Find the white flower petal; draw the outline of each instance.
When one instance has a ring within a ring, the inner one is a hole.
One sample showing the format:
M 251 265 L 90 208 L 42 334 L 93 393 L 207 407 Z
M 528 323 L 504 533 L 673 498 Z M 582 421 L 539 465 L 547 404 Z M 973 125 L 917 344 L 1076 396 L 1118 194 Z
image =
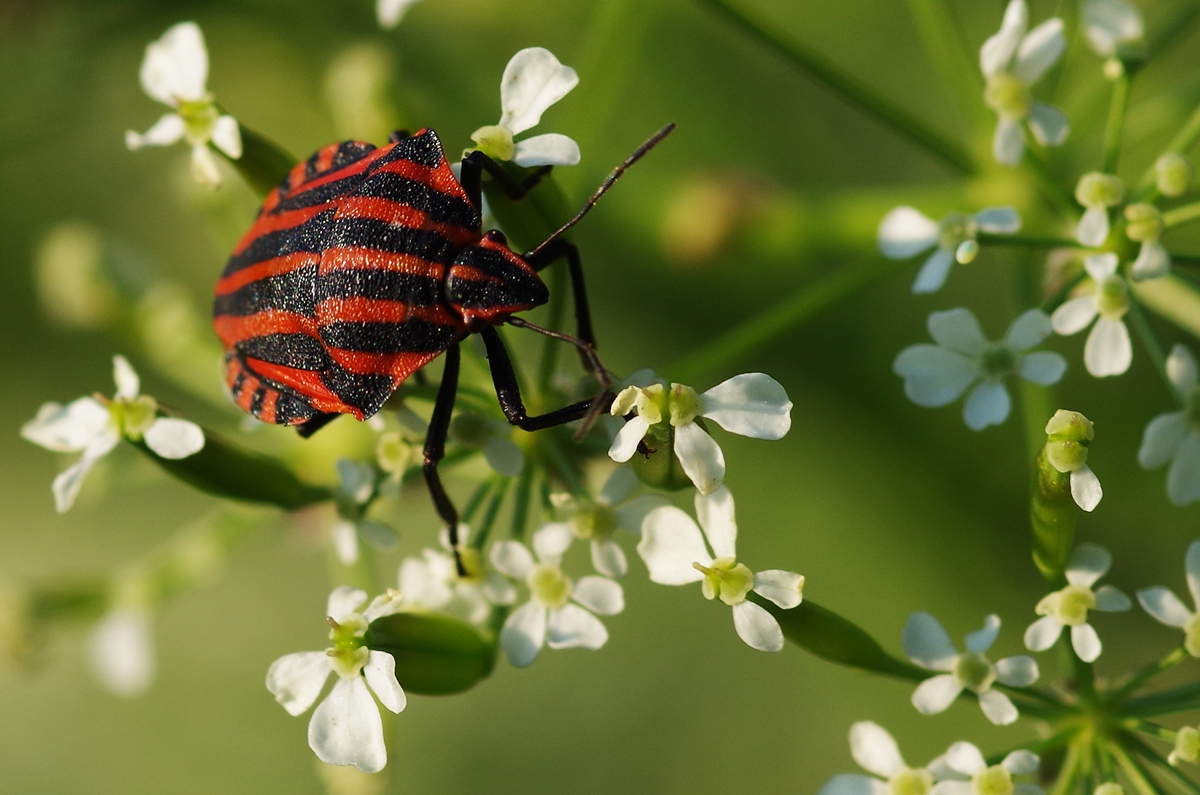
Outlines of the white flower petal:
M 317 707 L 309 723 L 308 738 L 310 747 L 322 762 L 335 765 L 353 765 L 366 773 L 376 773 L 383 769 L 387 760 L 381 720 L 378 708 L 361 676 L 350 678 L 340 678 L 324 701 Z
M 101 619 L 91 631 L 88 644 L 88 655 L 93 673 L 104 686 L 117 695 L 128 697 L 138 696 L 145 692 L 153 682 L 156 667 L 150 616 L 142 609 L 118 608 Z
M 1048 386 L 1056 383 L 1061 379 L 1067 368 L 1067 362 L 1059 353 L 1044 351 L 1039 351 L 1024 355 L 1021 359 L 1019 367 L 1019 374 L 1021 378 L 1044 386 Z
M 235 118 L 226 114 L 218 117 L 213 126 L 211 133 L 211 139 L 213 144 L 228 157 L 235 160 L 241 157 L 243 149 L 239 125 Z
M 341 563 L 346 566 L 350 566 L 357 562 L 359 555 L 358 532 L 354 523 L 346 520 L 339 520 L 334 522 L 330 529 L 330 539 L 334 550 Z
M 969 781 L 949 779 L 938 780 L 930 792 L 930 795 L 974 795 L 974 790 L 972 785 Z
M 84 451 L 82 457 L 73 465 L 59 474 L 53 482 L 52 489 L 55 499 L 57 512 L 64 513 L 71 508 L 87 474 L 97 461 L 113 449 L 119 441 L 119 437 L 114 434 L 104 434 L 95 438 Z
M 1164 587 L 1157 586 L 1138 590 L 1136 595 L 1139 602 L 1145 611 L 1162 623 L 1172 627 L 1183 628 L 1193 614 L 1172 591 Z
M 155 454 L 166 459 L 183 459 L 195 454 L 204 447 L 205 439 L 203 432 L 199 426 L 189 421 L 176 418 L 157 418 L 145 432 L 143 437 L 146 444 Z
M 1136 8 L 1123 0 L 1089 0 L 1083 10 L 1083 18 L 1087 37 L 1094 51 L 1105 59 L 1116 55 L 1118 43 L 1140 40 L 1144 34 L 1142 16 Z
M 1018 719 L 1019 713 L 1017 709 L 1006 695 L 996 690 L 992 689 L 979 694 L 978 698 L 981 709 L 990 722 L 996 725 L 1010 725 Z
M 1085 662 L 1095 662 L 1102 650 L 1102 644 L 1094 628 L 1090 624 L 1086 623 L 1081 625 L 1071 627 L 1071 641 L 1076 654 Z
M 21 437 L 51 451 L 60 452 L 75 452 L 83 450 L 96 438 L 106 433 L 109 427 L 111 416 L 108 409 L 92 398 L 84 396 L 65 406 L 57 403 L 46 403 L 40 408 L 36 417 L 22 426 Z
M 123 400 L 132 400 L 138 397 L 140 390 L 140 378 L 132 366 L 125 357 L 116 354 L 113 358 L 113 378 L 117 389 L 114 399 Z
M 989 77 L 1005 69 L 1015 54 L 1028 26 L 1028 10 L 1025 0 L 1011 0 L 1006 9 L 1000 30 L 986 40 L 980 51 L 980 64 L 983 75 Z
M 561 522 L 553 522 L 546 524 L 534 533 L 532 541 L 534 551 L 540 561 L 557 563 L 576 538 L 569 523 Z
M 1185 570 L 1188 587 L 1193 599 L 1193 604 L 1200 608 L 1200 541 L 1196 541 L 1189 545 L 1185 558 Z
M 534 566 L 534 560 L 532 555 L 524 545 L 515 541 L 500 541 L 492 546 L 490 557 L 493 566 L 502 573 L 517 580 L 523 580 Z
M 1063 143 L 1069 135 L 1070 129 L 1070 124 L 1066 115 L 1056 107 L 1044 103 L 1032 102 L 1028 122 L 1031 130 L 1038 141 L 1045 146 L 1057 146 Z
M 547 619 L 547 608 L 531 601 L 514 610 L 508 617 L 501 631 L 500 642 L 512 664 L 517 667 L 525 667 L 533 663 L 545 642 Z
M 1085 366 L 1093 376 L 1102 377 L 1124 374 L 1130 367 L 1132 360 L 1132 346 L 1129 332 L 1123 321 L 1100 317 L 1089 334 L 1084 351 Z
M 637 450 L 638 443 L 642 440 L 651 424 L 644 418 L 640 416 L 634 416 L 622 426 L 611 446 L 608 454 L 613 461 L 620 463 L 627 462 Z
M 904 390 L 909 399 L 922 407 L 935 407 L 945 405 L 959 398 L 968 387 L 979 377 L 974 360 L 960 354 L 934 345 L 920 344 L 907 347 L 899 353 L 893 363 L 893 371 L 905 379 Z
M 781 570 L 766 570 L 754 573 L 754 591 L 783 609 L 791 609 L 799 605 L 802 601 L 802 591 L 805 578 L 798 573 Z
M 521 167 L 554 166 L 575 166 L 581 161 L 581 154 L 577 143 L 568 136 L 554 133 L 535 136 L 515 143 L 512 161 Z
M 1088 255 L 1084 260 L 1084 268 L 1092 279 L 1098 282 L 1116 274 L 1119 264 L 1119 259 L 1114 252 Z
M 966 647 L 969 651 L 982 654 L 987 652 L 995 642 L 1001 626 L 1000 618 L 994 614 L 989 614 L 985 619 L 982 628 L 966 635 Z
M 1102 499 L 1103 491 L 1098 478 L 1088 466 L 1084 466 L 1070 473 L 1070 485 L 1072 496 L 1078 507 L 1087 512 L 1093 511 Z
M 1009 753 L 1001 763 L 1001 767 L 1014 775 L 1031 775 L 1037 772 L 1040 762 L 1039 757 L 1030 751 L 1023 749 L 1019 749 Z
M 735 629 L 739 637 L 752 648 L 766 652 L 779 652 L 783 646 L 783 634 L 778 622 L 767 610 L 751 601 L 744 601 L 732 607 Z
M 1094 609 L 1106 612 L 1119 612 L 1129 610 L 1132 605 L 1130 598 L 1118 589 L 1110 585 L 1105 585 L 1095 590 L 1096 605 Z
M 1028 85 L 1039 79 L 1049 67 L 1055 63 L 1062 54 L 1066 46 L 1062 20 L 1058 18 L 1052 18 L 1040 24 L 1023 37 L 1016 55 L 1014 73 L 1017 78 Z
M 1052 326 L 1055 332 L 1060 335 L 1072 335 L 1087 327 L 1096 317 L 1098 313 L 1093 296 L 1089 295 L 1068 300 L 1055 310 L 1051 317 Z
M 1011 399 L 1003 382 L 982 382 L 972 390 L 964 403 L 963 416 L 968 428 L 979 431 L 986 427 L 1004 422 L 1011 410 Z
M 578 605 L 568 604 L 560 608 L 549 611 L 548 629 L 546 643 L 551 649 L 580 648 L 596 650 L 604 646 L 608 639 L 608 633 L 602 622 L 591 613 Z
M 585 576 L 579 580 L 572 594 L 572 598 L 582 606 L 599 615 L 615 615 L 621 613 L 624 609 L 624 603 L 623 590 L 619 584 L 605 577 L 597 576 Z
M 174 113 L 169 113 L 164 115 L 148 130 L 143 135 L 128 129 L 125 134 L 125 141 L 127 149 L 135 151 L 147 146 L 162 146 L 171 145 L 182 139 L 186 132 L 186 124 L 180 116 Z
M 377 0 L 376 7 L 376 13 L 378 24 L 385 29 L 395 28 L 402 20 L 407 12 L 418 0 Z
M 1200 432 L 1192 429 L 1185 437 L 1179 448 L 1168 472 L 1167 483 L 1168 499 L 1174 504 L 1180 506 L 1200 500 Z
M 1131 266 L 1130 273 L 1131 278 L 1136 281 L 1158 278 L 1166 275 L 1170 272 L 1171 262 L 1169 254 L 1162 244 L 1156 241 L 1143 241 L 1138 256 Z
M 1090 543 L 1082 543 L 1075 547 L 1068 560 L 1065 571 L 1065 577 L 1070 584 L 1089 588 L 1110 569 L 1112 562 L 1111 554 L 1103 547 Z
M 325 682 L 332 670 L 329 664 L 329 658 L 322 650 L 289 654 L 276 660 L 269 668 L 266 679 L 266 687 L 291 716 L 298 716 L 308 709 L 317 699 Z
M 1187 395 L 1200 384 L 1200 375 L 1198 377 L 1197 362 L 1187 347 L 1181 344 L 1176 344 L 1167 359 L 1166 368 L 1168 376 L 1181 395 Z
M 208 57 L 200 28 L 194 22 L 183 22 L 175 25 L 168 29 L 160 39 L 148 45 L 140 70 L 139 76 L 142 87 L 149 96 L 165 104 L 176 106 L 180 100 L 199 100 L 205 96 L 208 65 Z
M 371 650 L 369 654 L 368 662 L 363 668 L 363 673 L 370 688 L 382 704 L 392 712 L 397 714 L 404 710 L 406 705 L 406 696 L 395 675 L 395 661 L 392 655 L 384 652 Z
M 886 783 L 876 778 L 859 774 L 839 774 L 831 778 L 818 792 L 817 795 L 888 795 L 888 789 Z
M 1024 635 L 1024 642 L 1027 648 L 1033 651 L 1043 651 L 1053 646 L 1060 636 L 1062 631 L 1063 625 L 1052 616 L 1044 616 L 1031 624 L 1027 629 Z
M 1088 207 L 1080 220 L 1076 232 L 1076 238 L 1080 244 L 1091 247 L 1100 246 L 1106 239 L 1110 230 L 1108 212 L 1105 207 Z
M 1006 206 L 986 208 L 975 214 L 975 219 L 981 231 L 994 234 L 1012 234 L 1018 232 L 1021 227 L 1021 218 L 1014 208 Z
M 931 313 L 927 320 L 927 328 L 934 341 L 944 348 L 969 356 L 976 356 L 982 352 L 987 345 L 987 340 L 983 334 L 977 319 L 968 309 L 959 308 Z
M 908 617 L 902 633 L 902 643 L 906 656 L 914 663 L 928 669 L 942 671 L 950 670 L 958 653 L 946 631 L 937 619 L 928 612 L 915 612 Z
M 937 714 L 945 711 L 961 692 L 963 688 L 951 674 L 939 674 L 923 681 L 915 690 L 911 700 L 914 707 L 920 712 L 927 715 Z
M 790 411 L 793 405 L 783 387 L 774 379 L 764 373 L 749 373 L 735 376 L 699 395 L 702 416 L 715 422 L 728 432 L 756 439 L 777 440 L 786 435 L 791 425 Z
M 998 121 L 993 140 L 993 155 L 999 163 L 1009 166 L 1015 166 L 1019 164 L 1025 151 L 1024 133 L 1020 122 L 1016 120 L 1002 117 Z
M 493 604 L 500 605 L 510 605 L 516 602 L 517 594 L 515 585 L 497 572 L 489 572 L 481 588 L 481 592 L 485 599 Z
M 669 504 L 669 500 L 661 495 L 645 495 L 634 499 L 615 509 L 617 519 L 619 527 L 636 535 L 640 535 L 642 523 L 646 515 L 653 509 Z
M 997 675 L 997 680 L 1003 684 L 1014 687 L 1025 687 L 1030 685 L 1038 679 L 1040 672 L 1036 661 L 1031 657 L 1024 655 L 1003 658 L 996 663 Z
M 621 547 L 610 539 L 593 539 L 590 546 L 592 564 L 594 569 L 601 574 L 618 579 L 624 577 L 628 569 L 627 560 Z
M 218 188 L 221 182 L 219 167 L 216 160 L 206 144 L 198 144 L 192 147 L 191 170 L 193 179 L 200 184 L 211 189 Z
M 367 594 L 363 590 L 348 586 L 340 586 L 333 591 L 328 598 L 326 615 L 339 623 L 351 614 L 357 612 L 360 607 L 367 602 Z
M 953 769 L 963 774 L 971 775 L 987 767 L 984 757 L 977 747 L 968 742 L 960 741 L 950 746 L 945 755 L 946 763 Z
M 653 582 L 670 585 L 681 585 L 702 580 L 704 575 L 691 565 L 696 562 L 711 567 L 712 559 L 705 545 L 700 529 L 686 513 L 673 506 L 664 506 L 656 509 L 648 514 L 642 526 L 642 538 L 636 549 L 650 571 L 650 578 Z
M 885 256 L 892 259 L 906 259 L 936 244 L 939 233 L 939 224 L 910 206 L 899 206 L 888 212 L 880 223 L 877 239 L 879 250 Z
M 615 467 L 605 482 L 597 498 L 598 502 L 611 507 L 618 506 L 631 496 L 640 484 L 636 475 L 631 469 L 622 467 Z
M 1015 351 L 1020 352 L 1036 346 L 1052 333 L 1053 329 L 1050 318 L 1045 313 L 1038 309 L 1029 309 L 1012 321 L 1005 335 L 1005 342 Z
M 452 592 L 447 581 L 435 575 L 426 561 L 412 557 L 406 557 L 400 565 L 398 577 L 399 590 L 407 601 L 425 608 L 433 610 L 440 608 L 450 601 Z
M 725 463 L 722 450 L 714 439 L 694 422 L 674 428 L 674 450 L 682 468 L 701 494 L 710 494 L 721 485 L 725 474 Z
M 954 261 L 954 252 L 948 249 L 939 247 L 927 258 L 918 272 L 911 288 L 913 294 L 927 294 L 935 292 L 944 285 Z
M 1189 426 L 1184 412 L 1174 412 L 1160 415 L 1152 420 L 1145 429 L 1142 442 L 1138 452 L 1138 462 L 1143 468 L 1150 469 L 1158 468 L 1175 457 L 1189 431 Z
M 903 768 L 905 764 L 894 739 L 885 729 L 870 721 L 853 723 L 849 733 L 849 742 L 852 756 L 861 767 L 869 772 L 888 779 Z
M 502 77 L 501 92 L 502 116 L 498 124 L 516 135 L 538 124 L 544 111 L 563 97 L 578 84 L 578 76 L 572 68 L 562 65 L 550 51 L 539 47 L 522 49 L 509 60 Z
M 708 496 L 697 493 L 693 499 L 697 518 L 715 558 L 736 558 L 736 545 L 737 531 L 734 500 L 727 487 L 721 486 Z

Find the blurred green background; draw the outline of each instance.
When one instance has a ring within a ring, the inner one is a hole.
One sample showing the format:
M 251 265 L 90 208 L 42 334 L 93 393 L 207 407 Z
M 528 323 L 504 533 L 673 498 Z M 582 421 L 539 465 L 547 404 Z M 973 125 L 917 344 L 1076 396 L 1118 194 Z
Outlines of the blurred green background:
M 605 363 L 620 374 L 648 365 L 663 370 L 700 344 L 827 272 L 875 261 L 874 228 L 890 206 L 911 202 L 930 215 L 1011 201 L 1031 229 L 1054 231 L 1027 175 L 986 165 L 980 178 L 964 180 L 697 4 L 681 0 L 423 0 L 395 32 L 379 30 L 370 1 L 88 2 L 5 0 L 0 6 L 0 269 L 0 356 L 4 425 L 0 471 L 1 580 L 10 584 L 101 577 L 163 542 L 212 504 L 123 448 L 92 476 L 72 513 L 55 515 L 48 485 L 62 462 L 16 436 L 42 402 L 110 390 L 110 355 L 129 354 L 150 394 L 207 424 L 233 430 L 237 421 L 161 376 L 126 332 L 78 332 L 48 322 L 37 301 L 31 266 L 42 235 L 62 220 L 92 223 L 134 283 L 155 273 L 182 286 L 203 317 L 213 281 L 256 206 L 233 172 L 215 196 L 189 185 L 185 148 L 126 152 L 123 130 L 144 130 L 165 110 L 143 95 L 135 78 L 145 45 L 178 20 L 197 20 L 206 34 L 211 61 L 209 88 L 236 118 L 304 157 L 354 124 L 326 98 L 330 69 L 350 54 L 384 66 L 383 124 L 436 128 L 452 157 L 473 130 L 498 118 L 498 77 L 516 49 L 543 45 L 580 72 L 580 86 L 546 114 L 538 131 L 566 132 L 581 144 L 583 164 L 557 173 L 574 205 L 653 129 L 675 120 L 678 131 L 630 174 L 578 229 Z M 917 262 L 893 270 L 862 293 L 695 385 L 704 388 L 739 371 L 770 371 L 795 400 L 793 432 L 776 444 L 719 434 L 738 504 L 742 559 L 755 568 L 791 568 L 807 575 L 806 597 L 856 620 L 895 651 L 906 615 L 932 610 L 957 640 L 994 610 L 1006 621 L 995 656 L 1015 654 L 1042 587 L 1028 556 L 1027 452 L 1019 402 L 1006 425 L 972 434 L 956 407 L 926 411 L 906 401 L 890 364 L 900 347 L 926 340 L 925 315 L 959 305 L 975 310 L 992 338 L 1026 305 L 1038 264 L 1007 250 L 986 250 L 933 297 L 908 293 Z M 830 775 L 855 769 L 844 738 L 853 720 L 874 719 L 896 734 L 910 763 L 921 764 L 960 738 L 995 752 L 1030 738 L 1030 724 L 996 729 L 968 702 L 930 719 L 909 706 L 910 686 L 835 668 L 790 646 L 775 656 L 751 651 L 733 633 L 728 608 L 703 602 L 696 589 L 653 586 L 631 553 L 626 613 L 606 621 L 612 638 L 600 653 L 546 651 L 528 671 L 499 662 L 495 676 L 464 696 L 413 699 L 393 727 L 389 792 L 815 792 Z M 30 671 L 8 666 L 0 679 L 0 791 L 30 793 L 258 793 L 323 791 L 301 718 L 288 717 L 262 685 L 268 663 L 287 652 L 321 647 L 328 569 L 309 520 L 268 525 L 235 551 L 220 578 L 167 604 L 157 622 L 160 676 L 145 697 L 126 701 L 107 694 L 87 675 L 78 626 L 55 628 Z M 1072 363 L 1054 404 L 1082 411 L 1097 423 L 1091 463 L 1107 490 L 1101 507 L 1080 521 L 1080 538 L 1109 545 L 1117 561 L 1110 581 L 1127 590 L 1163 583 L 1183 594 L 1182 553 L 1199 534 L 1200 509 L 1168 506 L 1162 472 L 1141 472 L 1134 459 L 1144 424 L 1173 403 L 1140 348 L 1127 376 L 1097 381 L 1082 370 L 1082 336 L 1049 341 Z M 947 82 L 927 54 L 907 3 L 879 0 L 828 3 L 746 0 L 742 7 L 814 49 L 986 159 L 993 120 L 980 101 L 964 107 L 953 85 L 978 86 L 976 49 L 999 26 L 1000 0 L 945 2 L 946 22 L 960 37 L 964 67 Z M 1200 100 L 1200 25 L 1183 29 L 1135 82 L 1122 175 L 1135 180 Z M 1067 60 L 1035 92 L 1059 103 L 1073 119 L 1072 139 L 1051 160 L 1067 185 L 1098 164 L 1108 92 L 1074 25 L 1075 4 L 1033 1 L 1033 20 L 1060 13 L 1069 20 Z M 1107 648 L 1098 669 L 1110 676 L 1168 650 L 1178 636 L 1139 613 L 1096 620 Z M 436 522 L 420 489 L 408 491 L 396 516 L 405 553 L 433 543 Z M 1153 34 L 1182 4 L 1141 2 Z M 1200 240 L 1171 236 L 1173 250 L 1200 251 Z M 1156 324 L 1166 342 L 1184 339 L 1173 327 Z M 389 580 L 400 553 L 382 557 Z M 265 445 L 289 431 L 261 429 Z

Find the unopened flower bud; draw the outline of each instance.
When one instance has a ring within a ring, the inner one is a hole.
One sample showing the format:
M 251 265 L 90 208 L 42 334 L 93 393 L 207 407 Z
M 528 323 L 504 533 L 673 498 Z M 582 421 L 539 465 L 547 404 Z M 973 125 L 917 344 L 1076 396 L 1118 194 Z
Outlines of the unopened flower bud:
M 1172 765 L 1176 765 L 1181 761 L 1196 762 L 1200 757 L 1200 731 L 1191 726 L 1184 726 L 1177 732 L 1175 748 L 1168 756 L 1168 762 Z
M 1103 66 L 1103 75 L 1106 80 L 1110 81 L 1115 81 L 1122 77 L 1125 73 L 1125 69 L 1124 65 L 1120 59 L 1114 57 L 1107 60 Z
M 1126 206 L 1124 213 L 1127 223 L 1126 234 L 1129 239 L 1138 242 L 1158 240 L 1164 229 L 1162 216 L 1160 212 L 1155 206 L 1148 203 L 1140 202 Z
M 1124 790 L 1120 785 L 1114 782 L 1106 782 L 1097 787 L 1092 795 L 1124 795 Z
M 1193 166 L 1185 155 L 1178 153 L 1169 153 L 1159 157 L 1155 164 L 1156 185 L 1160 193 L 1168 197 L 1179 197 L 1188 191 L 1193 177 Z
M 1120 203 L 1123 199 L 1125 190 L 1123 182 L 1115 176 L 1098 172 L 1091 172 L 1082 176 L 1078 182 L 1075 194 L 1077 200 L 1083 207 L 1109 207 Z
M 1045 429 L 1049 439 L 1045 446 L 1045 454 L 1050 464 L 1061 473 L 1073 472 L 1081 469 L 1086 465 L 1088 454 L 1087 444 L 1094 438 L 1094 424 L 1080 413 L 1060 409 L 1050 420 Z
M 973 261 L 979 253 L 979 246 L 977 241 L 972 239 L 964 241 L 955 248 L 955 258 L 958 263 L 963 264 L 967 264 Z

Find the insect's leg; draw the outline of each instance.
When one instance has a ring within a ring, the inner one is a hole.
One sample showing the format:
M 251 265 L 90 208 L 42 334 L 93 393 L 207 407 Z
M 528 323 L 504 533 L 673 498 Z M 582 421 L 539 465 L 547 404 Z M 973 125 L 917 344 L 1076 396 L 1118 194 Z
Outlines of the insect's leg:
M 343 415 L 339 413 L 318 413 L 308 420 L 298 425 L 294 426 L 300 437 L 305 438 L 310 437 L 330 422 Z
M 590 310 L 578 248 L 568 240 L 558 238 L 532 256 L 524 258 L 535 271 L 540 271 L 555 261 L 564 257 L 567 261 L 572 289 L 576 320 L 576 336 L 595 348 L 596 346 L 590 314 Z M 592 370 L 592 362 L 581 348 L 580 353 L 585 370 Z
M 485 326 L 480 333 L 485 344 L 490 369 L 500 406 L 508 421 L 526 431 L 534 431 L 556 426 L 587 417 L 594 419 L 599 413 L 608 409 L 613 399 L 612 393 L 607 390 L 593 399 L 578 402 L 542 415 L 530 416 L 525 408 L 511 360 L 495 326 Z M 578 436 L 586 433 L 591 421 L 585 423 Z
M 480 207 L 481 184 L 482 172 L 486 171 L 501 187 L 510 199 L 520 200 L 552 170 L 553 166 L 542 166 L 535 169 L 521 181 L 516 178 L 500 164 L 476 149 L 461 161 L 460 183 L 476 207 Z
M 423 471 L 430 494 L 438 514 L 446 524 L 450 543 L 460 575 L 465 575 L 458 549 L 458 513 L 445 491 L 440 479 L 437 468 L 445 452 L 445 446 L 456 396 L 460 365 L 460 347 L 456 342 L 446 350 L 442 378 L 426 436 L 424 451 Z

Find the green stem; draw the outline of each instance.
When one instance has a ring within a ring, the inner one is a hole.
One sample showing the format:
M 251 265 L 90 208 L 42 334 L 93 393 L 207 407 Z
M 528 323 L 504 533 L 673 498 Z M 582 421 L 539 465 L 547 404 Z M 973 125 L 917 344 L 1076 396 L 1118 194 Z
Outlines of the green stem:
M 751 17 L 725 0 L 696 0 L 733 23 L 743 31 L 816 79 L 874 118 L 898 132 L 961 173 L 973 176 L 978 169 L 967 151 L 897 105 L 879 95 L 857 79 L 843 73 L 832 61 L 814 51 L 771 30 L 761 21 Z
M 1177 392 L 1166 367 L 1167 357 L 1163 347 L 1138 301 L 1132 300 L 1130 306 L 1129 317 L 1135 331 L 1146 350 L 1154 366 L 1173 395 Z
M 481 550 L 485 547 L 494 526 L 504 499 L 512 482 L 510 478 L 498 476 L 495 490 L 489 503 L 478 531 L 471 544 L 476 550 Z
M 568 271 L 561 266 L 552 270 L 549 281 L 550 298 L 546 328 L 557 331 L 562 327 L 565 312 Z M 543 339 L 543 347 L 538 376 L 539 395 L 546 395 L 550 389 L 557 366 L 558 352 L 563 345 L 560 341 L 548 336 Z
M 1044 237 L 980 232 L 976 236 L 977 242 L 981 245 L 1050 248 L 1084 248 L 1077 240 L 1066 238 Z
M 1150 761 L 1160 772 L 1166 774 L 1193 795 L 1200 795 L 1200 786 L 1195 782 L 1172 765 L 1151 747 L 1135 736 L 1126 735 L 1126 739 L 1140 755 Z
M 1195 220 L 1200 219 L 1200 202 L 1196 202 L 1171 209 L 1162 214 L 1162 220 L 1165 228 L 1169 229 Z
M 486 480 L 477 487 L 462 510 L 460 516 L 463 523 L 468 524 L 472 521 L 475 513 L 483 503 L 493 488 L 502 480 L 503 476 L 496 475 Z
M 570 493 L 577 497 L 589 498 L 588 490 L 581 480 L 572 463 L 558 444 L 556 439 L 548 435 L 543 439 L 539 440 L 539 449 L 546 457 L 557 475 L 562 479 Z
M 1157 661 L 1146 667 L 1135 675 L 1109 698 L 1111 702 L 1118 703 L 1126 698 L 1138 688 L 1143 682 L 1171 668 L 1188 657 L 1185 647 L 1181 646 L 1172 650 Z
M 1200 289 L 1173 275 L 1167 275 L 1162 277 L 1132 284 L 1134 297 L 1148 309 L 1196 337 L 1200 337 Z
M 264 197 L 282 181 L 298 160 L 268 138 L 239 123 L 243 149 L 242 157 L 230 160 L 248 184 L 260 198 Z
M 512 510 L 510 530 L 510 537 L 515 540 L 524 541 L 525 533 L 528 519 L 530 498 L 532 493 L 535 468 L 527 463 L 518 479 Z
M 962 38 L 955 27 L 951 10 L 945 0 L 908 0 L 908 6 L 926 53 L 940 77 L 955 95 L 956 103 L 961 114 L 971 117 L 981 116 L 984 108 L 980 100 L 983 88 L 977 63 L 968 55 L 962 44 Z
M 1136 718 L 1131 718 L 1123 723 L 1127 728 L 1165 741 L 1171 744 L 1175 744 L 1177 732 L 1166 727 L 1161 726 Z
M 1192 683 L 1129 701 L 1124 710 L 1126 714 L 1136 716 L 1147 717 L 1195 708 L 1200 697 L 1200 682 Z
M 797 290 L 794 294 L 728 330 L 667 368 L 671 380 L 681 383 L 694 383 L 823 312 L 886 276 L 903 264 L 890 260 L 883 263 L 872 259 L 827 274 Z
M 1130 92 L 1131 78 L 1127 69 L 1113 84 L 1113 91 L 1105 133 L 1103 163 L 1103 172 L 1115 175 L 1120 154 L 1124 125 Z
M 1185 155 L 1200 138 L 1200 107 L 1197 108 L 1184 126 L 1163 152 L 1162 155 L 1174 153 Z M 1134 201 L 1154 202 L 1160 195 L 1156 183 L 1156 164 L 1151 164 L 1138 183 L 1137 190 L 1134 196 Z
M 1065 795 L 1070 792 L 1075 782 L 1081 776 L 1083 764 L 1083 754 L 1082 749 L 1084 745 L 1083 738 L 1077 736 L 1069 745 L 1063 762 L 1054 785 L 1049 791 L 1050 795 Z
M 1037 740 L 1032 740 L 1005 751 L 988 756 L 986 760 L 989 766 L 999 764 L 1012 752 L 1018 750 L 1028 750 L 1040 756 L 1066 746 L 1080 731 L 1078 727 L 1068 727 L 1049 737 Z
M 1150 779 L 1146 770 L 1122 748 L 1120 744 L 1114 740 L 1108 746 L 1110 752 L 1140 795 L 1165 795 Z
M 1072 219 L 1078 217 L 1079 211 L 1072 193 L 1061 186 L 1052 172 L 1041 148 L 1034 145 L 1031 134 L 1026 123 L 1026 136 L 1030 143 L 1026 148 L 1024 162 L 1030 167 L 1037 179 L 1042 193 L 1045 198 L 1059 213 L 1062 217 Z

